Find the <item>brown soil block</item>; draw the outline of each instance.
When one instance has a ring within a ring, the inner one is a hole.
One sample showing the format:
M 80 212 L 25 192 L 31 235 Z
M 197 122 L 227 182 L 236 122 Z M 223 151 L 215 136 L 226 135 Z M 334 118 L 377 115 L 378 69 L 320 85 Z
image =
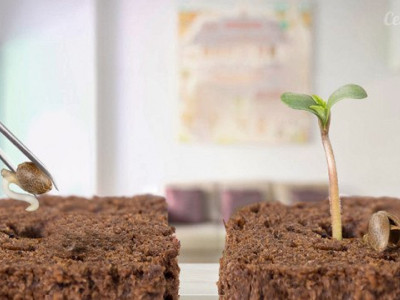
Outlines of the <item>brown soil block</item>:
M 40 199 L 40 208 L 34 212 L 25 212 L 26 203 L 12 200 L 0 201 L 0 283 L 0 299 L 178 299 L 179 271 L 177 261 L 180 245 L 174 234 L 174 228 L 167 225 L 167 209 L 165 199 L 160 197 L 146 195 L 128 198 L 95 198 L 91 200 L 75 197 L 64 198 L 47 196 Z
M 362 237 L 366 232 L 370 216 L 376 211 L 385 210 L 398 214 L 400 210 L 400 200 L 392 198 L 343 197 L 342 201 L 344 241 L 332 240 L 328 200 L 317 203 L 301 203 L 290 207 L 275 203 L 266 203 L 250 205 L 237 212 L 226 225 L 227 234 L 225 248 L 220 263 L 220 271 L 218 284 L 220 299 L 390 299 L 400 299 L 400 248 L 393 248 L 379 253 L 370 248 L 363 242 Z

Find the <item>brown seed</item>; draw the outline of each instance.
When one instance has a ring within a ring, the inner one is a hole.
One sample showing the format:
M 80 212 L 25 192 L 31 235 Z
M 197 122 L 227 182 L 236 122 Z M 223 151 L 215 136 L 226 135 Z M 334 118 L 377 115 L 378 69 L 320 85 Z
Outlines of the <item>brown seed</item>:
M 19 165 L 16 172 L 16 176 L 18 180 L 20 187 L 24 190 L 32 194 L 42 194 L 47 192 L 52 189 L 52 183 L 49 177 L 40 170 L 34 163 L 30 162 L 26 162 Z
M 389 247 L 397 246 L 400 240 L 400 219 L 396 216 L 385 211 L 378 211 L 371 216 L 368 227 L 368 233 L 364 236 L 364 240 L 374 249 L 380 252 L 385 250 Z

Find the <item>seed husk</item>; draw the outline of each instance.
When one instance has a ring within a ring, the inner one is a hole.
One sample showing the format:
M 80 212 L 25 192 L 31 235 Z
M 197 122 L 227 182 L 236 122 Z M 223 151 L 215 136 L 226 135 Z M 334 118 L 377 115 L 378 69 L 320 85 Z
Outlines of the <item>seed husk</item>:
M 371 216 L 368 227 L 368 233 L 363 237 L 364 241 L 368 243 L 372 248 L 379 252 L 381 252 L 391 247 L 395 247 L 399 245 L 400 239 L 400 218 L 397 216 L 386 211 L 378 211 Z
M 24 162 L 18 166 L 16 172 L 16 176 L 18 180 L 19 184 L 21 188 L 29 193 L 37 195 L 44 194 L 52 189 L 52 183 L 49 177 L 40 170 L 34 163 L 30 162 Z

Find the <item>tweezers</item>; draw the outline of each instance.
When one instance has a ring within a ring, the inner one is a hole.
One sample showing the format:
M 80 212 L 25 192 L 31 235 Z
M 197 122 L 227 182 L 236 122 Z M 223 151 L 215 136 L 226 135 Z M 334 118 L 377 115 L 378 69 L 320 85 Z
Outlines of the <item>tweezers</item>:
M 50 178 L 55 188 L 58 190 L 58 188 L 55 182 L 53 177 L 48 170 L 40 160 L 21 142 L 1 121 L 0 124 L 0 132 L 18 149 L 32 162 L 46 175 Z M 4 152 L 0 148 L 0 159 L 11 171 L 15 172 L 17 170 L 7 157 Z

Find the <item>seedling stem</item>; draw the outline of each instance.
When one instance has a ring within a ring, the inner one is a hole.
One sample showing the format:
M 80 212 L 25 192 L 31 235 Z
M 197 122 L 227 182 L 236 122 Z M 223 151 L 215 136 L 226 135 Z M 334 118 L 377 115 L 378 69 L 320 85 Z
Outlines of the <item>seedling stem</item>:
M 342 240 L 341 208 L 341 204 L 338 181 L 337 171 L 335 158 L 331 142 L 330 143 L 329 133 L 330 117 L 328 123 L 325 127 L 319 119 L 319 125 L 321 133 L 322 142 L 325 152 L 328 167 L 329 183 L 329 194 L 330 210 L 332 226 L 332 237 L 338 240 Z

